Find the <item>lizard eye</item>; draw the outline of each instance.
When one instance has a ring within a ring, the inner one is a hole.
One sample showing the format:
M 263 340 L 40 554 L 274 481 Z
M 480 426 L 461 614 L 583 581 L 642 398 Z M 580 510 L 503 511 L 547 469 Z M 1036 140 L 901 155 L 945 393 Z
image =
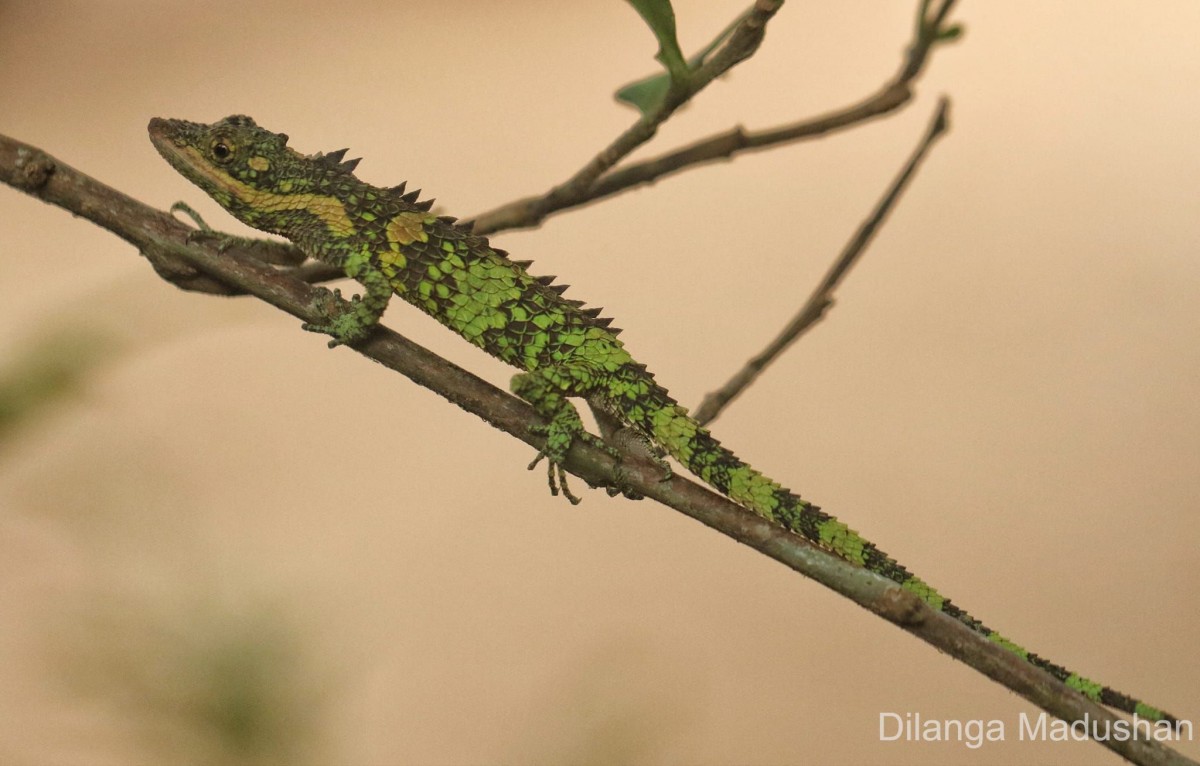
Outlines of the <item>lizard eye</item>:
M 211 147 L 211 152 L 213 156 L 217 161 L 222 162 L 228 161 L 233 155 L 233 149 L 227 141 L 220 139 L 214 141 Z

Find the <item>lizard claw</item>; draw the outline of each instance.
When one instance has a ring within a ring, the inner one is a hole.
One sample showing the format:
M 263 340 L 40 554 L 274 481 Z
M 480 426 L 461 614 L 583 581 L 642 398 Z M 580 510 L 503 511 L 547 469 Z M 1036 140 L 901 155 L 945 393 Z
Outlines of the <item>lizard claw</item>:
M 614 469 L 614 484 L 610 485 L 605 488 L 608 496 L 613 497 L 620 495 L 631 500 L 643 500 L 645 496 L 638 492 L 628 485 L 625 476 L 625 471 L 621 462 L 618 462 Z
M 548 464 L 547 476 L 549 488 L 552 496 L 557 496 L 561 493 L 572 505 L 578 505 L 582 500 L 570 491 L 567 481 L 567 475 L 563 467 L 552 460 Z M 526 470 L 533 470 L 547 455 L 546 450 L 540 450 Z

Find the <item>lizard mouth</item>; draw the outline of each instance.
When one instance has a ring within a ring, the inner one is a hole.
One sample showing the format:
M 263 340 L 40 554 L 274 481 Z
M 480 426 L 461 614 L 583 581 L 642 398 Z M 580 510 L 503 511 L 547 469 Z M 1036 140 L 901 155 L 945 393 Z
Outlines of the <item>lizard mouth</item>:
M 148 133 L 152 143 L 160 155 L 173 165 L 176 165 L 179 157 L 177 139 L 181 132 L 180 128 L 184 125 L 183 121 L 156 117 L 151 119 L 148 125 Z
M 149 121 L 148 128 L 148 132 L 153 143 L 158 146 L 162 143 L 170 140 L 178 133 L 178 129 L 183 121 L 177 120 L 154 117 Z
M 184 135 L 189 127 L 195 124 L 182 120 L 153 117 L 148 124 L 148 133 L 152 143 L 163 156 L 169 159 L 168 154 L 177 151 L 178 147 L 184 143 Z
M 201 182 L 194 180 L 197 171 L 202 170 L 195 155 L 195 149 L 191 148 L 193 135 L 199 132 L 204 126 L 183 120 L 154 117 L 150 120 L 147 128 L 150 140 L 159 154 L 178 171 L 197 183 Z

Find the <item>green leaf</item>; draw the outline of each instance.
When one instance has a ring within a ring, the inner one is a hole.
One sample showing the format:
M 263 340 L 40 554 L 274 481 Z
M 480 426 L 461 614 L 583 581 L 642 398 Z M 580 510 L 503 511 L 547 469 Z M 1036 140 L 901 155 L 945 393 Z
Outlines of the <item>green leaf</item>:
M 627 0 L 637 11 L 653 32 L 659 43 L 659 51 L 656 57 L 664 66 L 675 81 L 681 82 L 686 81 L 688 74 L 687 66 L 676 36 L 675 14 L 669 0 Z
M 670 76 L 666 72 L 649 76 L 643 79 L 627 84 L 616 91 L 615 98 L 620 102 L 628 104 L 639 110 L 644 116 L 654 111 L 663 100 L 669 88 Z
M 669 73 L 660 72 L 652 74 L 623 86 L 615 92 L 615 98 L 620 102 L 626 103 L 638 109 L 644 116 L 654 110 L 662 101 L 670 87 L 671 77 Z M 701 66 L 720 44 L 726 40 L 749 11 L 737 17 L 709 43 L 697 53 L 687 60 L 686 66 L 690 72 Z
M 959 39 L 964 31 L 963 25 L 956 24 L 939 31 L 936 38 L 939 41 L 951 41 Z

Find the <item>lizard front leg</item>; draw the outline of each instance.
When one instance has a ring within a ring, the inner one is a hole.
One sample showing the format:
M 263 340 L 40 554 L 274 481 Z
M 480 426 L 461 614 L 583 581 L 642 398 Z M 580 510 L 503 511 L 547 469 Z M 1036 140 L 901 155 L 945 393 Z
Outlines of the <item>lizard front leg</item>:
M 334 338 L 328 343 L 330 348 L 359 341 L 366 337 L 382 316 L 394 291 L 394 287 L 388 277 L 372 263 L 369 249 L 351 253 L 344 261 L 342 267 L 346 274 L 364 286 L 365 292 L 361 295 L 355 295 L 323 324 L 306 323 L 302 326 L 305 330 L 328 334 Z M 341 300 L 340 289 L 331 292 L 336 299 Z
M 570 491 L 563 465 L 570 448 L 576 439 L 603 451 L 618 460 L 621 455 L 616 449 L 585 429 L 574 405 L 567 400 L 568 396 L 586 396 L 599 384 L 587 365 L 573 365 L 562 363 L 515 375 L 511 383 L 513 393 L 532 405 L 536 412 L 549 422 L 545 425 L 534 428 L 535 432 L 545 436 L 546 443 L 528 467 L 531 471 L 544 457 L 548 462 L 547 472 L 551 495 L 558 495 L 560 491 L 573 504 L 578 504 L 581 500 Z

